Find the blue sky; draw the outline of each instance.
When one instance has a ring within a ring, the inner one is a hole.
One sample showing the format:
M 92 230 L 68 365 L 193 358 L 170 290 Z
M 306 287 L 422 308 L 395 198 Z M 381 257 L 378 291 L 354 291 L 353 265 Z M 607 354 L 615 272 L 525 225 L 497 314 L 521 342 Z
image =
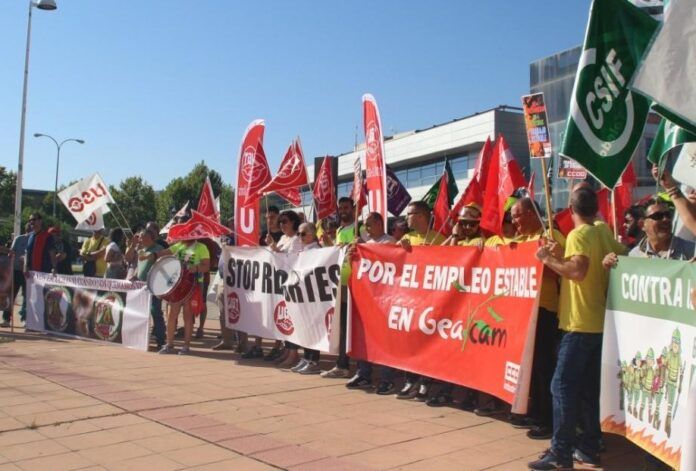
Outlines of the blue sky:
M 86 145 L 66 144 L 61 153 L 60 184 L 99 171 L 110 185 L 132 175 L 141 175 L 158 190 L 202 160 L 233 184 L 239 143 L 246 125 L 255 118 L 266 119 L 265 149 L 273 172 L 294 135 L 300 135 L 308 162 L 315 156 L 351 151 L 358 125 L 362 141 L 361 95 L 368 91 L 377 97 L 385 134 L 423 128 L 504 104 L 520 106 L 520 96 L 529 90 L 529 62 L 582 43 L 590 0 L 488 1 L 263 1 L 253 2 L 210 0 L 58 0 L 58 11 L 47 12 L 34 9 L 25 151 L 25 188 L 52 189 L 55 175 L 55 147 L 49 140 L 32 137 L 37 131 L 61 138 L 83 138 Z M 23 0 L 0 1 L 0 164 L 16 171 L 28 2 Z

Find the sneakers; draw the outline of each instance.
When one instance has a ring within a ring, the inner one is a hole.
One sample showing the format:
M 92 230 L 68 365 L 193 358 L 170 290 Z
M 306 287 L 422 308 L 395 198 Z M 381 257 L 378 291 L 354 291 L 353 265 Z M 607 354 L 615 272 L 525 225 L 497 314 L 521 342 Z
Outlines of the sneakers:
M 372 383 L 370 379 L 362 377 L 357 374 L 345 385 L 349 389 L 368 389 L 372 387 Z
M 158 352 L 158 354 L 172 354 L 176 353 L 176 351 L 174 347 L 169 345 L 164 345 Z
M 583 465 L 587 465 L 593 467 L 599 467 L 601 464 L 601 460 L 598 454 L 593 456 L 582 451 L 576 448 L 573 454 L 573 460 L 579 464 Z
M 290 371 L 296 373 L 303 369 L 305 367 L 306 367 L 309 362 L 309 361 L 303 358 L 294 366 L 290 368 Z
M 336 366 L 330 370 L 322 372 L 321 375 L 322 378 L 349 378 L 349 370 L 347 369 Z
M 317 362 L 313 361 L 307 361 L 306 365 L 300 370 L 298 372 L 299 374 L 304 375 L 311 375 L 320 374 L 322 371 Z
M 552 438 L 553 432 L 552 428 L 548 426 L 538 426 L 528 430 L 526 434 L 528 438 L 538 440 L 544 440 Z
M 429 380 L 428 382 L 422 380 L 418 388 L 418 391 L 415 397 L 415 400 L 421 402 L 426 402 L 428 399 L 428 393 L 430 388 L 430 384 Z
M 452 396 L 448 394 L 438 393 L 431 397 L 426 401 L 426 405 L 432 407 L 440 407 L 453 404 L 453 400 Z
M 190 348 L 186 346 L 184 346 L 179 350 L 178 355 L 190 355 Z
M 532 470 L 542 471 L 571 470 L 573 469 L 573 464 L 572 460 L 562 460 L 554 454 L 551 449 L 547 449 L 539 458 L 538 460 L 528 463 L 528 468 Z
M 396 390 L 395 386 L 393 382 L 385 381 L 380 381 L 376 389 L 376 394 L 381 395 L 389 395 L 393 394 Z
M 243 359 L 254 359 L 263 357 L 263 350 L 260 348 L 262 347 L 254 346 L 246 352 L 242 354 L 241 357 Z
M 406 381 L 403 386 L 401 390 L 397 394 L 397 399 L 411 399 L 415 397 L 418 393 L 418 383 L 414 382 Z

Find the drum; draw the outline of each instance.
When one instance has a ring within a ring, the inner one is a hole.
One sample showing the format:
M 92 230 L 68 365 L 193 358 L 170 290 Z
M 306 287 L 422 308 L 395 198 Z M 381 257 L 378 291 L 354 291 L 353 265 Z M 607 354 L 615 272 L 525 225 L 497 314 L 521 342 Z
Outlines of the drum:
M 165 256 L 158 259 L 153 265 L 148 275 L 147 281 L 147 285 L 152 294 L 158 298 L 174 304 L 184 302 L 191 296 L 194 286 L 194 277 L 176 257 L 172 256 Z

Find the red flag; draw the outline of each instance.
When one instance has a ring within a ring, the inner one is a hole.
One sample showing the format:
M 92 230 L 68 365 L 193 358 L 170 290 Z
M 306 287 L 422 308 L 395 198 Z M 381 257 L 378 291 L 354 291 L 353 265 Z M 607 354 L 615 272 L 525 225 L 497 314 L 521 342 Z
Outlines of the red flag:
M 294 206 L 298 206 L 302 203 L 302 198 L 301 193 L 299 188 L 293 188 L 289 189 L 275 190 L 276 194 L 284 199 Z
M 366 155 L 366 183 L 368 194 L 368 206 L 370 212 L 377 212 L 381 214 L 384 222 L 384 230 L 387 230 L 388 211 L 387 202 L 387 193 L 385 159 L 381 122 L 378 108 L 374 98 L 370 93 L 362 96 Z
M 604 187 L 596 192 L 598 203 L 598 212 L 601 216 L 603 220 L 609 224 L 609 226 L 613 228 L 613 219 L 609 216 L 611 215 L 610 204 L 610 196 L 611 192 L 608 188 Z
M 448 177 L 447 172 L 444 172 L 440 179 L 438 195 L 433 207 L 433 228 L 446 237 L 451 234 L 453 223 L 456 219 L 449 217 L 450 213 L 448 191 Z
M 566 208 L 554 215 L 554 221 L 557 226 L 559 231 L 565 236 L 574 228 L 574 223 L 572 219 L 572 212 L 570 208 Z
M 367 199 L 365 190 L 362 179 L 362 170 L 361 166 L 360 157 L 358 157 L 354 162 L 354 175 L 353 186 L 351 192 L 351 198 L 354 202 L 356 206 L 356 210 L 359 214 L 361 212 L 363 207 L 367 204 Z
M 458 201 L 455 203 L 450 212 L 450 218 L 452 221 L 456 221 L 464 208 L 469 204 L 474 203 L 481 207 L 482 207 L 482 192 L 480 187 L 476 178 L 472 178 L 469 182 L 467 187 L 460 197 Z
M 335 191 L 335 185 L 333 181 L 329 156 L 325 156 L 313 187 L 313 195 L 316 205 L 317 219 L 323 219 L 336 213 L 337 209 L 337 199 Z
M 260 233 L 260 225 L 259 221 L 260 203 L 258 198 L 249 199 L 249 197 L 257 194 L 258 190 L 270 180 L 270 171 L 263 151 L 262 144 L 265 125 L 263 120 L 255 120 L 247 127 L 240 146 L 237 185 L 235 196 L 235 228 L 237 244 L 241 246 L 254 246 L 258 245 Z
M 515 158 L 501 134 L 496 141 L 487 176 L 485 191 L 485 199 L 481 221 L 481 228 L 500 235 L 507 200 L 517 188 L 526 187 L 527 183 Z
M 529 180 L 527 187 L 527 189 L 529 193 L 531 198 L 534 199 L 535 191 L 535 171 L 532 171 Z
M 195 210 L 191 210 L 192 216 L 188 221 L 183 223 L 174 225 L 170 228 L 167 239 L 170 242 L 207 238 L 211 239 L 231 233 L 230 229 L 220 224 L 214 220 L 203 215 Z
M 302 151 L 298 138 L 292 142 L 281 162 L 279 170 L 275 177 L 258 191 L 259 195 L 275 192 L 297 206 L 301 203 L 301 199 L 299 189 L 308 184 L 308 179 Z M 296 190 L 284 193 L 283 190 Z
M 483 146 L 478 155 L 474 171 L 473 178 L 477 182 L 479 189 L 484 190 L 486 185 L 489 165 L 493 151 L 493 144 L 488 136 Z M 471 201 L 481 205 L 483 205 L 483 193 L 481 196 L 481 201 Z
M 212 186 L 209 177 L 206 177 L 199 200 L 197 209 L 199 213 L 216 221 L 221 220 L 216 206 Z
M 617 214 L 623 214 L 623 211 L 631 206 L 633 198 L 633 190 L 637 183 L 637 178 L 632 163 L 629 162 L 614 190 L 615 192 L 617 210 Z

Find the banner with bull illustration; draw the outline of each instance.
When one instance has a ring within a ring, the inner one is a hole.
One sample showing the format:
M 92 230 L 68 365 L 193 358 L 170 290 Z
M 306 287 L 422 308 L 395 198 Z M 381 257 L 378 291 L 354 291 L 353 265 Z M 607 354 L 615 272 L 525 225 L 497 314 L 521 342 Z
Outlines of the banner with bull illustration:
M 319 248 L 291 254 L 271 252 L 268 248 L 226 247 L 223 252 L 224 309 L 225 325 L 229 328 L 266 338 L 289 341 L 304 347 L 336 353 L 335 342 L 330 341 L 331 332 L 338 332 L 338 316 L 334 315 L 334 306 L 340 283 L 340 269 L 342 262 L 342 251 L 336 247 Z
M 666 260 L 620 257 L 617 267 L 611 271 L 604 331 L 600 414 L 603 430 L 624 436 L 674 468 L 679 468 L 683 455 L 694 452 L 696 437 L 692 425 L 696 423 L 696 389 L 691 387 L 696 369 L 696 314 L 689 295 L 696 285 L 696 265 L 692 263 Z M 680 469 L 694 469 L 693 464 Z
M 489 248 L 463 247 L 414 247 L 409 251 L 397 246 L 372 244 L 358 245 L 358 257 L 353 258 L 350 284 L 352 307 L 351 334 L 351 356 L 487 392 L 513 405 L 513 412 L 526 412 L 539 290 L 542 279 L 542 265 L 533 257 L 538 245 L 531 242 L 508 247 Z
M 121 344 L 128 347 L 144 351 L 148 349 L 151 294 L 144 283 L 107 279 L 76 276 L 53 275 L 39 272 L 29 272 L 27 279 L 27 314 L 26 325 L 28 329 L 62 335 L 69 335 Z

